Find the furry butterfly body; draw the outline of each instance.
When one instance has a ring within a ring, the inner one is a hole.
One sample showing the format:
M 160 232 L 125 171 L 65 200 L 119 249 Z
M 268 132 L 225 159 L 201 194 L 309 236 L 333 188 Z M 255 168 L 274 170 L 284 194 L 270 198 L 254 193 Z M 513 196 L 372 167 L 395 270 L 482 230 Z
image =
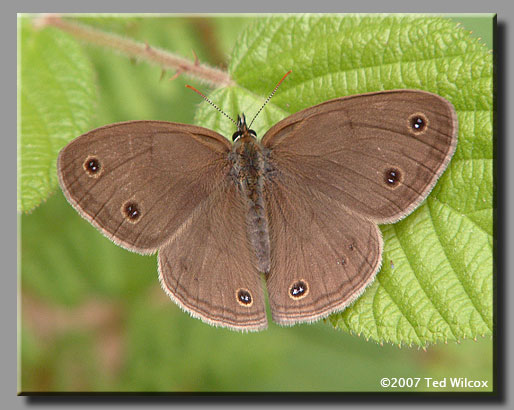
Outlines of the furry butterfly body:
M 380 267 L 383 244 L 378 224 L 395 222 L 412 212 L 427 196 L 450 161 L 457 143 L 457 122 L 454 107 L 442 97 L 422 91 L 396 90 L 339 98 L 311 107 L 285 118 L 274 126 L 258 141 L 242 117 L 232 143 L 216 132 L 198 126 L 154 121 L 136 121 L 105 126 L 78 137 L 61 151 L 58 161 L 59 181 L 65 196 L 80 214 L 116 243 L 130 250 L 144 254 L 158 252 L 159 276 L 163 289 L 183 309 L 208 323 L 240 330 L 261 330 L 267 326 L 264 291 L 260 277 L 264 275 L 273 320 L 284 325 L 314 321 L 343 309 L 356 299 L 373 280 Z

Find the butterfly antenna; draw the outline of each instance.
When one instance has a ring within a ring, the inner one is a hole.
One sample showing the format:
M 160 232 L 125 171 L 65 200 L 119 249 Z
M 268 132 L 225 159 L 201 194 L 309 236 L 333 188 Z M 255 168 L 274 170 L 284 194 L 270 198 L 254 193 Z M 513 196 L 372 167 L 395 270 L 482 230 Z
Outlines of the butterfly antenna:
M 260 113 L 264 107 L 270 100 L 273 96 L 281 84 L 285 79 L 292 71 L 293 70 L 289 70 L 282 78 L 278 83 L 272 92 L 258 111 L 252 120 L 248 128 L 251 128 L 251 126 L 256 118 Z
M 209 104 L 215 108 L 233 122 L 236 126 L 237 128 L 237 124 L 236 121 L 229 116 L 222 110 L 210 100 L 203 94 L 195 88 L 189 85 L 186 85 L 186 87 L 194 91 L 204 98 Z

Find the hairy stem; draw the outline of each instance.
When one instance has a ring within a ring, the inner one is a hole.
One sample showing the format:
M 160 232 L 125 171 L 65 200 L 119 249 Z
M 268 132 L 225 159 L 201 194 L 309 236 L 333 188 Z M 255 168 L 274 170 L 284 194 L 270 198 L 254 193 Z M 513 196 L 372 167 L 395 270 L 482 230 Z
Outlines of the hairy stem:
M 74 22 L 68 20 L 64 20 L 58 15 L 49 14 L 41 17 L 35 22 L 38 27 L 51 26 L 56 27 L 72 35 L 85 41 L 116 50 L 123 53 L 132 58 L 139 58 L 159 66 L 164 69 L 172 69 L 176 70 L 177 75 L 183 74 L 202 81 L 212 86 L 217 87 L 227 86 L 232 84 L 232 80 L 227 72 L 203 64 L 199 64 L 198 61 L 191 61 L 179 56 L 164 50 L 152 47 L 147 44 L 137 42 L 120 36 L 105 32 Z

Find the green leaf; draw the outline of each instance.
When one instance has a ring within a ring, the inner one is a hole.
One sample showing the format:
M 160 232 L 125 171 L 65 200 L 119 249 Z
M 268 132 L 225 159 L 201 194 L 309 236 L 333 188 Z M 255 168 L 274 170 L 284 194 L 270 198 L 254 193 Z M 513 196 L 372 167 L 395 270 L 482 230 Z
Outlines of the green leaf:
M 60 193 L 49 198 L 46 204 L 34 210 L 31 215 L 23 215 L 21 226 L 21 252 L 23 256 L 21 267 L 22 288 L 39 299 L 67 307 L 79 305 L 95 294 L 98 299 L 114 300 L 119 299 L 124 300 L 144 291 L 150 284 L 156 284 L 157 277 L 155 256 L 143 256 L 128 252 L 100 235 L 96 229 L 79 216 Z
M 240 36 L 231 58 L 229 70 L 236 84 L 230 88 L 215 90 L 209 97 L 231 115 L 245 111 L 250 119 L 280 79 L 289 69 L 293 71 L 256 121 L 254 128 L 260 136 L 277 121 L 299 110 L 335 97 L 382 90 L 404 88 L 427 90 L 443 96 L 454 104 L 459 118 L 459 139 L 457 151 L 449 167 L 427 200 L 411 215 L 397 224 L 382 226 L 385 242 L 382 268 L 376 280 L 353 306 L 329 319 L 334 326 L 378 341 L 419 345 L 491 334 L 493 325 L 492 256 L 493 173 L 492 142 L 493 88 L 492 55 L 482 44 L 449 19 L 406 16 L 369 17 L 295 16 L 266 19 L 256 23 Z M 230 136 L 234 125 L 206 104 L 198 110 L 196 122 Z
M 21 135 L 19 141 L 18 153 L 19 157 L 18 164 L 19 186 L 18 211 L 30 211 L 48 197 L 57 188 L 56 160 L 59 150 L 70 140 L 86 131 L 89 126 L 96 94 L 92 67 L 78 44 L 71 38 L 59 30 L 48 28 L 38 31 L 33 28 L 31 19 L 24 17 L 19 19 L 20 33 L 20 66 L 19 78 L 20 82 L 19 95 L 21 118 L 20 125 Z

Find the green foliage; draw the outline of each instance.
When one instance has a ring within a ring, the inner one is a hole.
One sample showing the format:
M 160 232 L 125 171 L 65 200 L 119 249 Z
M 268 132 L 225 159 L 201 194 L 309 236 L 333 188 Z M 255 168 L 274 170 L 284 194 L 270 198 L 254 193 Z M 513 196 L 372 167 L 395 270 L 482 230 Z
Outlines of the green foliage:
M 18 158 L 19 191 L 18 200 L 18 211 L 31 211 L 57 189 L 56 160 L 58 152 L 69 141 L 90 129 L 109 122 L 108 118 L 116 117 L 118 121 L 141 119 L 184 121 L 191 120 L 189 113 L 197 100 L 195 95 L 190 92 L 184 94 L 184 104 L 173 104 L 184 87 L 182 81 L 159 81 L 162 72 L 159 67 L 132 62 L 124 56 L 96 47 L 86 49 L 68 34 L 54 28 L 35 29 L 32 17 L 23 16 L 19 19 L 20 49 L 19 85 L 20 131 Z M 78 21 L 119 34 L 130 35 L 141 41 L 191 57 L 193 49 L 202 62 L 211 58 L 211 64 L 219 64 L 224 55 L 218 44 L 210 44 L 194 34 L 195 21 L 200 22 L 206 19 L 148 19 L 137 17 L 122 19 L 115 17 L 82 17 Z M 211 41 L 226 43 L 235 37 L 235 32 L 246 19 L 236 18 L 223 25 L 224 29 L 218 37 L 210 37 Z M 98 91 L 96 81 L 103 85 Z M 97 104 L 97 92 L 101 98 Z
M 331 317 L 332 325 L 381 341 L 422 345 L 439 341 L 458 340 L 492 332 L 492 214 L 493 171 L 492 144 L 492 55 L 481 43 L 451 21 L 439 18 L 393 17 L 349 17 L 304 16 L 275 18 L 259 22 L 244 32 L 236 44 L 229 69 L 237 85 L 229 89 L 220 89 L 211 94 L 211 99 L 232 113 L 245 112 L 251 118 L 277 82 L 289 69 L 294 70 L 253 126 L 260 136 L 278 120 L 301 109 L 335 97 L 381 90 L 406 88 L 427 90 L 443 96 L 454 104 L 459 118 L 459 141 L 456 153 L 449 167 L 426 202 L 410 216 L 397 224 L 382 227 L 385 243 L 382 269 L 375 282 L 353 306 Z M 231 136 L 232 124 L 205 104 L 197 113 L 198 123 Z
M 28 223 L 22 223 L 22 277 L 25 288 L 29 289 L 41 298 L 63 306 L 77 306 L 88 300 L 93 294 L 102 299 L 109 299 L 128 294 L 136 294 L 145 290 L 147 286 L 157 280 L 155 257 L 133 254 L 113 244 L 82 218 L 77 218 L 74 210 L 59 193 L 59 198 L 51 198 L 48 205 L 35 210 L 36 217 Z M 134 272 L 129 274 L 123 272 Z
M 91 64 L 80 45 L 70 37 L 55 29 L 46 29 L 38 31 L 33 28 L 29 19 L 23 18 L 19 20 L 20 38 L 20 86 L 19 91 L 20 113 L 20 130 L 18 168 L 19 182 L 18 211 L 30 211 L 48 197 L 57 188 L 56 160 L 59 150 L 72 138 L 86 131 L 90 124 L 96 93 L 94 86 L 94 77 Z

